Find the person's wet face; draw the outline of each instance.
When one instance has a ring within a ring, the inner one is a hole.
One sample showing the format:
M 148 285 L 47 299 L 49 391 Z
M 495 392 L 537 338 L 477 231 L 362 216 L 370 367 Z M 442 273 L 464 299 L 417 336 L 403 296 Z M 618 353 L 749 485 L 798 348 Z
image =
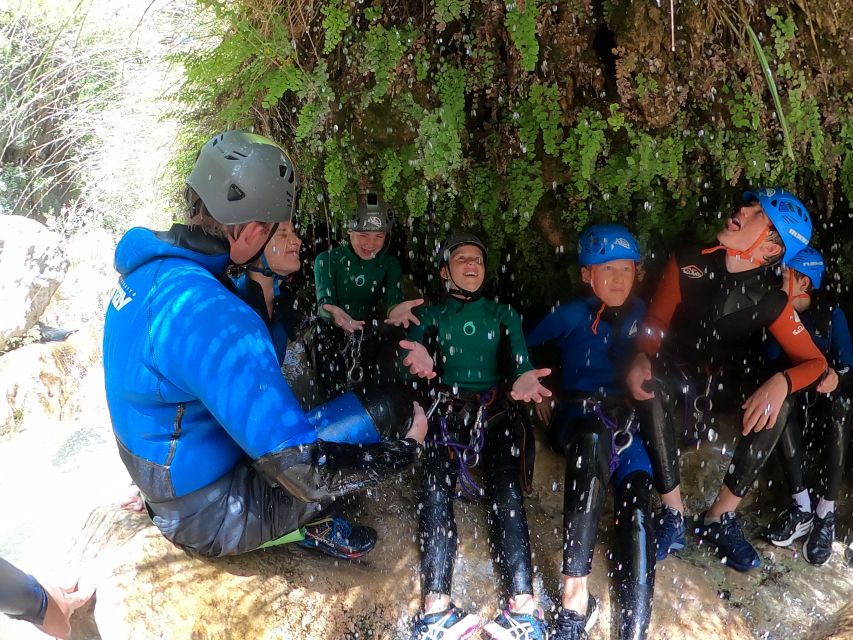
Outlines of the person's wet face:
M 265 249 L 265 256 L 270 269 L 279 275 L 286 276 L 296 272 L 300 269 L 301 265 L 299 253 L 302 241 L 290 220 L 279 224 L 278 228 Z
M 742 205 L 732 216 L 726 220 L 723 228 L 716 236 L 720 244 L 728 248 L 740 251 L 746 251 L 753 245 L 760 235 L 771 224 L 769 219 L 758 202 L 753 202 Z
M 386 235 L 384 232 L 361 232 L 349 231 L 350 244 L 358 257 L 364 260 L 372 260 L 381 251 L 384 246 Z
M 596 296 L 608 307 L 619 307 L 623 305 L 630 295 L 635 278 L 636 268 L 634 261 L 625 259 L 611 261 L 597 265 L 585 266 L 581 269 L 582 280 L 586 283 L 590 284 Z
M 442 267 L 440 274 L 446 281 L 449 276 L 455 286 L 466 291 L 477 291 L 482 286 L 485 276 L 485 268 L 483 251 L 477 245 L 460 245 L 454 249 L 448 258 L 448 265 Z

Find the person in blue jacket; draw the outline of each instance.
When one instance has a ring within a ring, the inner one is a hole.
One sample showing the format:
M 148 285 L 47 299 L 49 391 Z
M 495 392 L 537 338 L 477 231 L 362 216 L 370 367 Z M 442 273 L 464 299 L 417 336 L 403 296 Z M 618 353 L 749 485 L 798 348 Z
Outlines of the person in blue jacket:
M 116 247 L 115 266 L 121 277 L 106 314 L 103 351 L 107 400 L 120 456 L 142 494 L 154 524 L 175 544 L 210 557 L 247 552 L 274 543 L 322 515 L 335 498 L 356 492 L 412 465 L 426 430 L 426 419 L 418 405 L 405 438 L 380 439 L 379 434 L 398 434 L 408 411 L 389 400 L 374 398 L 364 406 L 350 393 L 306 415 L 283 378 L 268 329 L 257 313 L 237 296 L 225 272 L 229 264 L 247 264 L 257 260 L 281 223 L 292 219 L 299 185 L 294 163 L 279 145 L 257 134 L 233 131 L 218 135 L 204 145 L 187 180 L 188 225 L 177 224 L 164 233 L 136 227 L 127 232 Z M 369 550 L 375 540 L 371 529 L 357 526 L 328 536 L 329 550 L 352 558 Z M 340 442 L 318 439 L 318 429 L 336 434 Z
M 853 410 L 853 347 L 846 317 L 840 308 L 819 295 L 825 268 L 824 260 L 818 251 L 807 247 L 798 253 L 783 272 L 783 284 L 804 326 L 829 363 L 829 373 L 810 397 L 802 398 L 797 411 L 792 411 L 782 436 L 782 451 L 783 465 L 793 501 L 778 514 L 765 531 L 765 537 L 776 546 L 788 546 L 798 539 L 807 536 L 803 546 L 804 557 L 812 564 L 823 565 L 831 556 L 835 522 L 835 504 L 840 488 L 846 452 L 848 448 Z M 820 486 L 809 491 L 804 480 L 802 442 L 805 428 L 810 433 Z M 767 348 L 768 359 L 772 361 L 784 358 L 781 349 L 774 340 Z
M 655 553 L 650 499 L 652 492 L 652 468 L 625 394 L 623 370 L 634 356 L 634 340 L 645 313 L 645 304 L 631 293 L 641 256 L 638 243 L 626 227 L 612 223 L 587 227 L 579 237 L 578 252 L 583 282 L 589 286 L 591 293 L 554 309 L 525 338 L 529 349 L 555 342 L 559 349 L 561 364 L 561 385 L 555 415 L 548 399 L 537 404 L 537 414 L 552 429 L 552 440 L 565 455 L 563 575 L 561 608 L 554 625 L 552 640 L 583 640 L 597 618 L 597 603 L 587 587 L 608 479 L 614 487 L 616 554 L 619 609 L 619 639 L 645 639 L 651 612 L 655 570 Z

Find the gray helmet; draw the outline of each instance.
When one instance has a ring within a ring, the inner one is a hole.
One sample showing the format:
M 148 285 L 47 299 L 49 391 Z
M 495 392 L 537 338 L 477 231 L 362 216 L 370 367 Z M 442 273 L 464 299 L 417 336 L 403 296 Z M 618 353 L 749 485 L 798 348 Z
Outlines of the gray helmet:
M 349 227 L 349 231 L 360 232 L 371 232 L 386 233 L 391 230 L 392 222 L 389 215 L 387 206 L 377 192 L 369 188 L 362 196 L 359 203 L 355 219 L 350 222 Z
M 233 225 L 254 221 L 276 223 L 290 220 L 294 214 L 300 185 L 295 165 L 285 150 L 273 141 L 260 135 L 241 131 L 229 131 L 217 135 L 203 146 L 196 160 L 195 165 L 187 180 L 187 184 L 199 197 L 212 217 L 222 224 Z

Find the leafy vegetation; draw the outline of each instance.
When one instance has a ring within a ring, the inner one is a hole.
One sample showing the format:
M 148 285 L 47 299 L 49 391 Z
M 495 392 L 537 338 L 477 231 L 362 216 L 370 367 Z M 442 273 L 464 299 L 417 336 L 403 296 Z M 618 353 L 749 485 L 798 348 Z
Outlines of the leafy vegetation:
M 211 16 L 212 44 L 179 56 L 188 73 L 178 97 L 186 118 L 184 167 L 204 138 L 223 128 L 253 127 L 293 148 L 305 177 L 306 195 L 301 201 L 303 222 L 341 230 L 365 184 L 382 185 L 407 239 L 412 272 L 428 270 L 430 251 L 416 250 L 415 237 L 429 249 L 452 226 L 484 229 L 499 260 L 490 261 L 504 285 L 520 293 L 520 301 L 549 302 L 565 294 L 565 274 L 573 271 L 571 251 L 577 232 L 590 221 L 617 220 L 634 227 L 650 254 L 659 259 L 678 239 L 707 238 L 746 187 L 775 184 L 799 193 L 819 219 L 818 243 L 838 257 L 851 248 L 838 228 L 848 228 L 853 187 L 853 86 L 846 57 L 853 32 L 853 8 L 810 6 L 809 14 L 794 0 L 733 6 L 728 3 L 677 3 L 676 53 L 670 51 L 668 13 L 641 3 L 605 2 L 601 11 L 588 0 L 548 3 L 527 0 L 487 3 L 464 0 L 438 0 L 430 5 L 404 0 L 380 5 L 353 1 L 198 0 Z

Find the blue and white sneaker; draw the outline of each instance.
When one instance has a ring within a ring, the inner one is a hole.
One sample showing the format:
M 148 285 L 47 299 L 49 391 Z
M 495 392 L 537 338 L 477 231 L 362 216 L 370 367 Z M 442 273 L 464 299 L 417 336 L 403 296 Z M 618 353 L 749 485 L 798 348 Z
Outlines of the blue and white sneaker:
M 468 614 L 451 603 L 447 610 L 428 614 L 419 611 L 412 630 L 411 640 L 464 640 L 473 636 L 480 627 L 480 619 L 478 615 Z
M 728 512 L 722 514 L 720 523 L 704 524 L 704 514 L 700 516 L 695 532 L 701 544 L 708 544 L 715 547 L 717 555 L 727 566 L 742 572 L 761 567 L 761 558 L 751 543 L 745 538 L 736 512 Z
M 547 634 L 547 627 L 543 619 L 542 612 L 538 610 L 529 614 L 510 611 L 505 611 L 501 613 L 483 628 L 488 637 L 494 640 L 546 640 Z
M 321 520 L 305 526 L 305 539 L 297 543 L 302 547 L 319 551 L 329 556 L 341 559 L 357 559 L 367 554 L 376 545 L 377 535 L 375 530 L 369 527 L 352 523 L 341 517 L 335 517 Z
M 656 550 L 656 560 L 659 561 L 666 559 L 671 552 L 683 549 L 685 545 L 686 526 L 683 515 L 672 507 L 664 506 L 660 513 L 655 519 Z

